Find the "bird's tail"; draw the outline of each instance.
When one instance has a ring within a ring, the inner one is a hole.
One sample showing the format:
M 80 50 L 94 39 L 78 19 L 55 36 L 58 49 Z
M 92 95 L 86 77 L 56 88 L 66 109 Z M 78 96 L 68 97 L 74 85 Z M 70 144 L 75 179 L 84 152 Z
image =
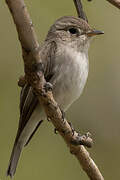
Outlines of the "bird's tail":
M 26 133 L 24 136 L 25 137 L 20 140 L 19 132 L 18 134 L 17 134 L 13 148 L 10 159 L 9 164 L 7 171 L 7 176 L 13 177 L 16 171 L 16 169 L 20 156 L 21 152 L 23 148 L 24 147 L 28 144 L 35 133 L 40 125 L 43 121 L 44 120 L 40 120 L 37 124 L 36 126 L 36 122 L 32 121 L 33 122 L 32 126 L 31 123 L 26 124 L 25 128 L 23 129 L 27 132 Z M 28 133 L 27 131 L 28 129 Z M 22 132 L 21 133 L 22 135 Z
M 20 143 L 18 141 L 16 144 L 15 142 L 12 152 L 11 157 L 9 163 L 9 165 L 7 171 L 7 176 L 10 176 L 12 178 L 14 176 L 18 162 L 18 160 L 19 160 L 22 149 L 22 147 Z

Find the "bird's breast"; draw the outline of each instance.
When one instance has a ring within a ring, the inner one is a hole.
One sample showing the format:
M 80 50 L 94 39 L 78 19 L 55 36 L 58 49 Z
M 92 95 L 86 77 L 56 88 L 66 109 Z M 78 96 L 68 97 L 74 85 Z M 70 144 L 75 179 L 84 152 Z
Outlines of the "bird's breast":
M 59 52 L 56 57 L 54 71 L 55 71 L 55 75 L 52 81 L 53 85 L 53 94 L 56 100 L 61 107 L 62 108 L 65 110 L 80 96 L 82 92 L 86 82 L 88 74 L 88 58 L 87 54 L 75 51 L 74 50 L 69 48 L 67 50 L 66 47 L 62 53 Z

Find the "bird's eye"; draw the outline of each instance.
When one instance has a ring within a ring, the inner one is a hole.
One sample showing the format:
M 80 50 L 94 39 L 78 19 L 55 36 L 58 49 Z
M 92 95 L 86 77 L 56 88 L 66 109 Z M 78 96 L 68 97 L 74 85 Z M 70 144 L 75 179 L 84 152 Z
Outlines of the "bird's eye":
M 78 34 L 78 29 L 74 28 L 70 28 L 68 31 L 72 34 Z

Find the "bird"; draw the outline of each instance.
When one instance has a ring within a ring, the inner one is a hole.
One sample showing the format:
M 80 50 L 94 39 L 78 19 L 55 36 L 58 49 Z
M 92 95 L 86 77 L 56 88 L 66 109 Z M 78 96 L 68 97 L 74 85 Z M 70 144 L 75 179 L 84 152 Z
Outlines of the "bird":
M 64 16 L 55 21 L 55 22 L 50 28 L 46 37 L 40 48 L 40 58 L 44 66 L 44 71 L 45 81 L 52 83 L 53 91 L 52 89 L 54 99 L 62 110 L 67 111 L 71 104 L 79 98 L 83 90 L 87 80 L 89 68 L 88 51 L 91 39 L 93 36 L 103 34 L 103 31 L 96 30 L 90 27 L 88 23 L 84 20 L 80 18 L 71 16 Z M 41 103 L 39 103 L 37 97 L 33 91 L 33 88 L 27 83 L 22 87 L 20 97 L 20 115 L 18 129 L 10 159 L 7 171 L 7 176 L 13 177 L 16 171 L 16 169 L 20 155 L 23 149 L 29 142 L 36 131 L 44 119 L 46 119 L 46 115 L 43 108 Z

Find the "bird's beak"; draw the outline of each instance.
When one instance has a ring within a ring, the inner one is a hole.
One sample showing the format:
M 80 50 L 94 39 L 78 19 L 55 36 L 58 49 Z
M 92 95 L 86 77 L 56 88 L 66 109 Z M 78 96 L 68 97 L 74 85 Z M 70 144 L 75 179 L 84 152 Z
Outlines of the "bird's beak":
M 92 36 L 104 34 L 104 32 L 102 31 L 96 30 L 93 30 L 89 31 L 86 33 L 88 37 L 91 37 Z

